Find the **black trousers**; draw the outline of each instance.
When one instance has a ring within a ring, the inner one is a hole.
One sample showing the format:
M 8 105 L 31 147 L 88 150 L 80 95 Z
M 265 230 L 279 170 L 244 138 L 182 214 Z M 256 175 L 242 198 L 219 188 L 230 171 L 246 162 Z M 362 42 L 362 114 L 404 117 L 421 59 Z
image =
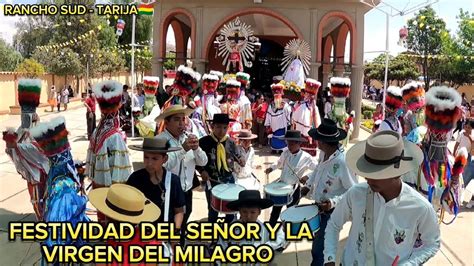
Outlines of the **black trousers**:
M 273 206 L 272 211 L 270 217 L 269 223 L 273 226 L 275 226 L 280 216 L 281 212 L 283 206 Z M 301 194 L 300 187 L 298 184 L 297 187 L 294 193 L 293 194 L 293 198 L 290 204 L 286 205 L 287 208 L 291 207 L 298 204 L 300 200 Z
M 95 112 L 88 112 L 86 113 L 87 127 L 87 134 L 89 140 L 96 127 L 96 116 Z M 92 116 L 89 115 L 92 114 Z
M 193 191 L 194 190 L 190 189 L 186 192 L 184 192 L 185 194 L 185 212 L 183 222 L 183 226 L 182 226 L 184 229 L 190 216 L 192 212 L 192 207 Z

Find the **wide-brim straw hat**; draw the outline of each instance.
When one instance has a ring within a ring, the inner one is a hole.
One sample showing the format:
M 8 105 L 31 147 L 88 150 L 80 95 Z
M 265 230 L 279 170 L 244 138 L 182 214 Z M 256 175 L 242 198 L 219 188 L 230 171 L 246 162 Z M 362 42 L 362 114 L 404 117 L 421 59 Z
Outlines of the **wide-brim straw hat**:
M 325 118 L 321 124 L 318 128 L 313 128 L 308 131 L 308 135 L 315 140 L 316 140 L 327 143 L 331 143 L 340 141 L 346 138 L 347 137 L 347 133 L 346 131 L 342 129 L 337 127 L 337 123 L 330 119 Z
M 158 206 L 146 198 L 142 192 L 134 187 L 124 184 L 114 184 L 110 187 L 96 188 L 89 192 L 88 197 L 92 205 L 96 207 L 97 210 L 106 216 L 114 220 L 121 222 L 129 222 L 135 224 L 142 222 L 154 222 L 160 217 L 161 211 Z
M 296 130 L 287 130 L 284 136 L 275 137 L 277 138 L 288 141 L 294 141 L 303 142 L 307 142 L 307 139 L 303 138 L 300 131 Z
M 181 147 L 170 147 L 169 141 L 167 139 L 160 137 L 156 137 L 154 138 L 144 138 L 142 145 L 129 145 L 129 148 L 133 150 L 148 152 L 159 153 L 166 153 L 181 150 Z
M 247 140 L 256 139 L 258 136 L 255 134 L 251 134 L 253 133 L 249 130 L 241 130 L 235 137 L 238 139 Z
M 170 116 L 178 114 L 183 114 L 186 116 L 190 115 L 194 110 L 185 106 L 178 104 L 176 105 L 172 105 L 166 108 L 155 120 L 156 121 L 161 121 Z
M 413 170 L 418 169 L 423 159 L 423 153 L 417 145 L 403 139 L 399 133 L 389 130 L 383 130 L 372 134 L 367 140 L 356 143 L 352 148 L 347 151 L 346 158 L 347 166 L 356 174 L 366 178 L 378 180 L 387 179 L 398 177 Z

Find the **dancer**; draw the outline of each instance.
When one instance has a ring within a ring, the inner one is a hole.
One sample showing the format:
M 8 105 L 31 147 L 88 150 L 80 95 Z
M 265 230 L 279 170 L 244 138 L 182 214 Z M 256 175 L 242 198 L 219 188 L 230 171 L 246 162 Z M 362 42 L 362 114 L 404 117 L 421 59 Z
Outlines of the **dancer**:
M 147 76 L 143 77 L 143 82 L 145 98 L 145 102 L 143 108 L 143 112 L 144 116 L 148 116 L 152 111 L 154 107 L 158 105 L 156 98 L 157 91 L 160 84 L 160 80 L 159 77 L 150 76 Z
M 440 232 L 435 213 L 429 202 L 413 189 L 401 181 L 400 176 L 409 171 L 417 169 L 423 158 L 423 153 L 415 144 L 403 140 L 401 135 L 396 132 L 387 130 L 374 133 L 365 141 L 358 142 L 347 152 L 346 159 L 348 167 L 358 175 L 365 177 L 367 181 L 354 186 L 345 193 L 332 214 L 325 231 L 324 250 L 324 259 L 325 265 L 335 265 L 339 234 L 347 220 L 352 222 L 350 232 L 344 247 L 341 263 L 345 265 L 421 265 L 425 263 L 437 253 L 440 247 Z
M 249 129 L 249 131 L 252 127 L 252 120 L 253 120 L 252 116 L 251 103 L 247 96 L 246 95 L 246 90 L 249 88 L 250 84 L 250 75 L 247 73 L 242 72 L 238 72 L 236 75 L 236 80 L 241 83 L 240 90 L 240 95 L 238 99 L 238 103 L 240 107 L 240 112 L 239 121 L 242 125 L 243 130 L 244 129 Z
M 312 128 L 317 128 L 321 123 L 321 118 L 317 107 L 315 98 L 321 85 L 321 83 L 313 79 L 306 79 L 305 83 L 304 94 L 304 100 L 297 103 L 294 109 L 292 116 L 292 125 L 293 129 L 300 131 L 304 138 L 309 140 L 302 145 L 302 149 L 309 153 L 309 154 L 316 157 L 317 149 L 317 143 L 308 135 L 308 131 Z
M 114 183 L 125 183 L 131 172 L 131 166 L 128 149 L 127 150 L 124 132 L 120 128 L 119 117 L 119 113 L 122 91 L 122 85 L 115 81 L 104 81 L 94 86 L 94 91 L 102 116 L 98 126 L 92 135 L 87 154 L 86 163 L 87 165 L 86 170 L 87 174 L 92 180 L 93 188 L 103 187 L 107 187 Z M 103 221 L 103 216 L 98 212 L 98 217 L 99 221 Z
M 395 86 L 391 86 L 387 89 L 387 93 L 385 101 L 385 118 L 382 122 L 379 128 L 379 131 L 386 130 L 391 130 L 397 132 L 402 135 L 403 129 L 397 115 L 400 108 L 402 107 L 403 103 L 402 93 L 400 88 Z
M 346 127 L 346 120 L 350 117 L 346 110 L 346 101 L 350 94 L 351 88 L 350 89 L 351 83 L 351 79 L 347 78 L 334 77 L 330 79 L 331 86 L 330 90 L 331 96 L 333 100 L 333 105 L 327 117 L 336 122 L 338 127 L 345 129 Z M 343 141 L 343 145 L 346 147 L 349 141 L 350 136 L 348 133 Z
M 37 221 L 43 221 L 45 204 L 45 189 L 47 177 L 50 168 L 48 159 L 44 153 L 38 149 L 36 141 L 30 136 L 30 129 L 39 122 L 39 117 L 36 112 L 40 100 L 41 90 L 41 80 L 37 79 L 20 79 L 18 83 L 18 99 L 21 109 L 21 126 L 16 130 L 13 128 L 8 128 L 3 134 L 3 139 L 6 143 L 6 147 L 5 151 L 14 164 L 17 171 L 27 182 L 27 186 L 33 208 Z
M 284 85 L 278 83 L 276 84 L 272 84 L 271 88 L 273 92 L 274 98 L 267 111 L 264 125 L 267 127 L 267 132 L 272 136 L 269 135 L 272 152 L 278 151 L 282 151 L 286 146 L 286 142 L 280 138 L 285 135 L 287 128 L 290 124 L 291 120 L 291 107 L 287 103 L 283 101 L 282 97 L 283 95 Z
M 235 140 L 235 135 L 239 133 L 239 132 L 243 127 L 241 116 L 242 112 L 241 105 L 239 104 L 239 100 L 241 93 L 241 83 L 233 79 L 226 80 L 226 95 L 227 99 L 225 103 L 221 105 L 222 114 L 223 113 L 227 114 L 232 121 L 229 123 L 228 133 L 231 138 Z
M 402 96 L 406 106 L 407 112 L 404 117 L 404 126 L 406 130 L 404 130 L 404 134 L 407 140 L 419 145 L 422 141 L 425 132 L 424 127 L 425 118 L 424 114 L 425 100 L 425 91 L 421 83 L 417 82 L 412 82 L 405 85 L 402 89 Z
M 211 130 L 207 120 L 212 120 L 214 114 L 222 112 L 219 107 L 219 103 L 217 102 L 215 97 L 216 91 L 219 85 L 220 77 L 216 75 L 212 74 L 204 74 L 202 80 L 202 120 L 205 127 L 207 133 L 209 134 Z

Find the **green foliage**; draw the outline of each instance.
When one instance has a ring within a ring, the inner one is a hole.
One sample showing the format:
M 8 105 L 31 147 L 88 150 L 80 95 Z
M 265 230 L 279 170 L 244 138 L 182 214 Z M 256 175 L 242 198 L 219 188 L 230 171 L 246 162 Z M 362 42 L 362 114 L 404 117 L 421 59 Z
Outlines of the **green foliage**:
M 169 70 L 174 70 L 176 67 L 176 54 L 174 53 L 167 53 L 166 55 L 166 59 L 164 63 L 163 64 L 164 69 Z
M 99 64 L 101 67 L 98 72 L 104 73 L 108 73 L 110 74 L 114 72 L 123 70 L 123 65 L 124 67 L 125 62 L 124 58 L 118 53 L 114 52 L 103 52 L 99 58 L 98 57 Z
M 63 48 L 58 51 L 41 51 L 37 50 L 33 56 L 37 60 L 42 64 L 46 66 L 48 72 L 58 75 L 76 75 L 81 72 L 82 65 L 80 59 L 79 55 L 69 48 Z
M 150 71 L 152 68 L 151 60 L 152 54 L 150 50 L 145 50 L 139 54 L 141 55 L 137 57 L 135 57 L 135 67 L 136 71 L 144 72 L 146 71 Z
M 53 26 L 51 21 L 45 16 L 29 16 L 25 17 L 16 23 L 17 32 L 13 38 L 13 43 L 14 45 L 22 55 L 23 57 L 27 58 L 31 57 L 35 50 L 37 46 L 46 45 L 49 41 L 53 33 Z
M 422 67 L 425 84 L 426 88 L 429 88 L 430 80 L 429 71 L 435 65 L 429 60 L 428 55 L 439 54 L 442 48 L 442 36 L 450 35 L 449 34 L 446 29 L 446 23 L 436 15 L 435 11 L 430 7 L 421 10 L 416 14 L 414 18 L 408 20 L 408 29 L 409 33 L 407 39 L 408 49 L 413 52 L 422 56 L 419 61 Z
M 24 73 L 24 75 L 28 78 L 35 78 L 39 77 L 44 74 L 45 71 L 44 66 L 34 59 L 25 59 L 16 69 L 15 71 L 18 72 Z
M 373 112 L 369 110 L 367 110 L 363 112 L 363 115 L 365 119 L 372 119 L 373 115 Z
M 22 60 L 22 57 L 20 53 L 16 51 L 10 46 L 1 38 L 0 39 L 0 71 L 13 71 Z
M 389 55 L 388 76 L 388 82 L 395 80 L 404 81 L 415 79 L 420 75 L 415 62 L 414 62 L 407 57 L 402 54 L 395 57 Z M 373 60 L 373 62 L 366 64 L 365 74 L 367 78 L 376 80 L 383 81 L 385 76 L 385 54 L 381 54 Z

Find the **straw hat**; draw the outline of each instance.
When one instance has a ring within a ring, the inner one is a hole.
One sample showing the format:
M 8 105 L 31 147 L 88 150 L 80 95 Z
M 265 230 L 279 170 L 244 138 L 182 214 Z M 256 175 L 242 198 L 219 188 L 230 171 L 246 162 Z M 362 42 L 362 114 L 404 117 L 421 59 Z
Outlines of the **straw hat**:
M 169 141 L 167 139 L 160 137 L 157 137 L 153 138 L 144 138 L 142 145 L 129 145 L 129 148 L 133 150 L 148 152 L 161 153 L 165 153 L 177 151 L 182 149 L 179 147 L 170 147 Z
M 194 110 L 182 105 L 178 104 L 176 105 L 172 105 L 166 108 L 155 120 L 156 121 L 161 121 L 170 116 L 177 114 L 183 114 L 186 116 L 190 115 Z
M 154 222 L 160 217 L 161 211 L 158 206 L 146 198 L 142 192 L 134 187 L 124 184 L 113 184 L 113 186 L 93 189 L 88 195 L 89 200 L 94 207 L 100 212 L 114 220 L 122 222 L 129 222 L 135 224 L 142 222 Z
M 352 148 L 347 151 L 346 158 L 347 166 L 358 175 L 371 179 L 381 180 L 382 179 L 388 179 L 398 177 L 419 167 L 423 159 L 423 154 L 420 148 L 415 144 L 403 139 L 399 133 L 389 130 L 385 130 L 374 133 L 365 141 L 361 141 L 355 144 Z
M 248 140 L 254 139 L 258 137 L 256 134 L 251 134 L 253 133 L 249 130 L 243 129 L 245 130 L 241 130 L 236 137 L 237 139 Z

